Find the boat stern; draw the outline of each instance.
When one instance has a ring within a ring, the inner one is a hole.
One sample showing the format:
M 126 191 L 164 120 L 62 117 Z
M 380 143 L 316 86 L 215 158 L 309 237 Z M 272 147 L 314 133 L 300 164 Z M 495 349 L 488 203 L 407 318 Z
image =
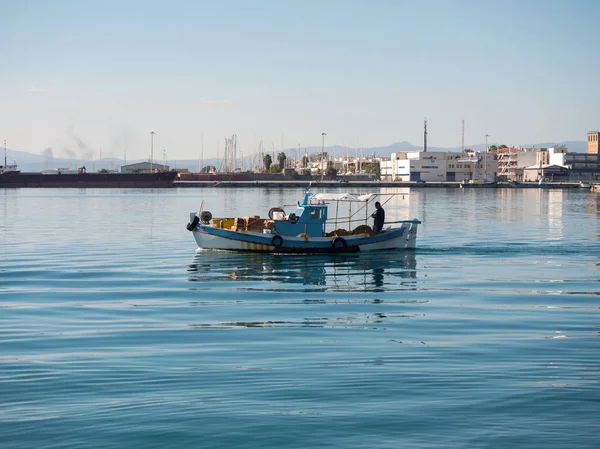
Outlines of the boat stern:
M 416 249 L 416 245 L 417 235 L 418 226 L 421 222 L 417 220 L 413 220 L 413 221 L 409 223 L 405 223 L 405 225 L 408 225 L 406 244 L 405 249 Z

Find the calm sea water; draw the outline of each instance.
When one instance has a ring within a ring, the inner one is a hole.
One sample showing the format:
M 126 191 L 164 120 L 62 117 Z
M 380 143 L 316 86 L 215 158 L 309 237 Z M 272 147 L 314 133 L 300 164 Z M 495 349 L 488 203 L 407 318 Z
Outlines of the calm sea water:
M 214 215 L 265 215 L 269 208 L 301 200 L 302 190 L 261 190 L 191 189 L 173 190 L 20 189 L 0 191 L 0 448 L 316 448 L 597 448 L 600 440 L 600 195 L 580 190 L 407 190 L 385 205 L 387 219 L 422 218 L 417 251 L 333 256 L 286 256 L 197 251 L 192 236 L 185 228 L 190 212 L 198 209 L 201 198 Z

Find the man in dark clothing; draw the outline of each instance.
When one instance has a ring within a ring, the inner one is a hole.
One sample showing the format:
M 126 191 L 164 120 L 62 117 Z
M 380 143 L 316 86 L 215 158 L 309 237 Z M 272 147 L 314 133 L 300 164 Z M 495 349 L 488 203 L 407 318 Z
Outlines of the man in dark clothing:
M 384 210 L 379 202 L 375 202 L 376 211 L 372 214 L 372 218 L 374 218 L 374 222 L 373 229 L 376 233 L 380 233 L 382 229 L 385 219 L 385 214 Z

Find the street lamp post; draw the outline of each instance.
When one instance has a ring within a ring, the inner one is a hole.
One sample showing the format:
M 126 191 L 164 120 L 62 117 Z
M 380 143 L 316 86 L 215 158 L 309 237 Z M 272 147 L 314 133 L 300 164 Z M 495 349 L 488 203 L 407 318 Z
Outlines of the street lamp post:
M 153 140 L 155 132 L 152 131 L 150 134 L 151 136 L 151 159 L 150 164 L 151 166 L 150 171 L 153 172 Z
M 324 147 L 324 143 L 325 137 L 327 134 L 323 132 L 322 135 L 322 143 L 321 162 L 321 181 L 323 181 L 324 170 L 323 165 Z

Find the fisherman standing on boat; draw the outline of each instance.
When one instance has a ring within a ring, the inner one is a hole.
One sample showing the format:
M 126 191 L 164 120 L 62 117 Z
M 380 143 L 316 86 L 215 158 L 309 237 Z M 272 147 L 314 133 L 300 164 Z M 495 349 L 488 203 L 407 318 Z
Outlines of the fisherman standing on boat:
M 379 202 L 375 202 L 375 206 L 376 210 L 372 215 L 371 217 L 374 218 L 374 222 L 373 229 L 376 233 L 380 233 L 382 229 L 385 219 L 385 214 L 384 210 Z

